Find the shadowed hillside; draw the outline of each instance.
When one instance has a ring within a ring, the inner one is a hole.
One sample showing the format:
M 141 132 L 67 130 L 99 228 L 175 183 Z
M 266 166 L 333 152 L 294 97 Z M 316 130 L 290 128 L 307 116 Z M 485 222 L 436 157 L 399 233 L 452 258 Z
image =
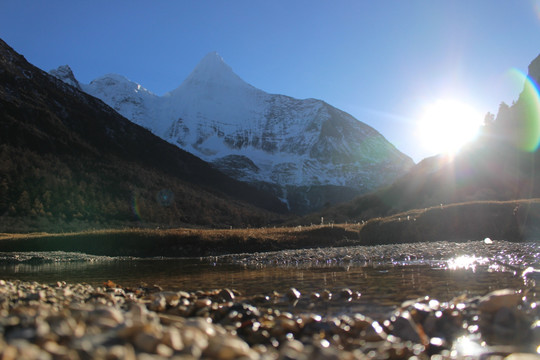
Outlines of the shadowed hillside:
M 184 224 L 221 227 L 232 226 L 265 225 L 279 218 L 276 214 L 285 211 L 284 205 L 276 198 L 218 172 L 202 160 L 164 141 L 124 118 L 102 102 L 67 85 L 30 64 L 0 39 L 0 227 L 2 231 L 61 231 L 95 227 L 128 226 L 178 226 Z
M 438 156 L 425 159 L 418 164 L 407 174 L 389 186 L 364 196 L 358 197 L 348 203 L 335 206 L 315 215 L 304 218 L 303 223 L 318 222 L 321 216 L 329 221 L 342 222 L 353 222 L 364 221 L 376 217 L 383 217 L 412 209 L 421 209 L 448 204 L 475 201 L 502 201 L 540 197 L 540 158 L 538 150 L 540 135 L 540 102 L 537 84 L 540 78 L 540 56 L 529 65 L 529 75 L 526 79 L 524 89 L 515 103 L 511 106 L 502 103 L 496 117 L 488 113 L 484 125 L 478 138 L 460 151 L 455 157 Z

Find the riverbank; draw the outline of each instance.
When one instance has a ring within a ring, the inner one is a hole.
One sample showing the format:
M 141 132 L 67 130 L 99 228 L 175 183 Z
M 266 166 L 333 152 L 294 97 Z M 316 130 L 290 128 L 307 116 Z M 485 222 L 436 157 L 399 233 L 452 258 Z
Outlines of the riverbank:
M 540 199 L 531 199 L 502 202 L 485 201 L 446 205 L 406 212 L 383 218 L 377 218 L 366 221 L 360 220 L 353 224 L 332 224 L 329 219 L 322 219 L 321 223 L 287 227 L 234 229 L 138 229 L 100 230 L 60 234 L 35 233 L 31 234 L 0 234 L 0 251 L 61 251 L 80 252 L 97 255 L 153 257 L 157 256 L 176 257 L 193 257 L 230 254 L 264 252 L 292 249 L 334 247 L 441 241 L 462 242 L 487 238 L 508 240 L 513 242 L 534 241 L 540 239 Z
M 217 230 L 201 229 L 159 229 L 151 230 L 143 229 L 101 230 L 77 233 L 55 234 L 0 234 L 0 251 L 6 252 L 13 251 L 57 251 L 80 252 L 96 255 L 152 257 L 160 256 L 171 257 L 195 257 L 236 253 L 247 253 L 319 247 L 344 246 L 358 244 L 360 225 L 347 225 L 329 225 L 303 226 L 279 228 L 235 229 L 221 229 Z
M 345 304 L 361 294 L 345 289 L 333 294 L 323 291 L 304 295 L 293 288 L 283 293 L 273 292 L 247 297 L 232 289 L 191 292 L 162 290 L 158 287 L 143 285 L 132 288 L 125 288 L 110 281 L 98 287 L 60 282 L 48 284 L 0 280 L 0 354 L 3 359 L 161 359 L 165 358 L 188 359 L 208 358 L 217 359 L 335 359 L 408 358 L 427 359 L 434 354 L 445 358 L 500 358 L 513 353 L 535 353 L 540 337 L 538 300 L 524 291 L 506 290 L 472 298 L 465 295 L 452 299 L 411 299 L 384 318 L 372 319 L 369 314 L 356 314 L 326 317 L 307 311 L 295 314 L 278 309 L 281 303 L 290 306 L 307 297 L 309 302 L 341 302 Z

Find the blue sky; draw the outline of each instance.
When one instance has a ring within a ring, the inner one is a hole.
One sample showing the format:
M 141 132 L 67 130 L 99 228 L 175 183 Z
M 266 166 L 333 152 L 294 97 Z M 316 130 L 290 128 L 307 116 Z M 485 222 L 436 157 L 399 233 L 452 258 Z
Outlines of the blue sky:
M 47 71 L 67 63 L 80 81 L 86 83 L 106 73 L 119 73 L 160 95 L 179 86 L 204 55 L 216 50 L 239 76 L 249 83 L 265 91 L 301 98 L 319 98 L 347 112 L 376 129 L 401 150 L 417 161 L 434 153 L 419 146 L 415 133 L 415 124 L 425 106 L 441 98 L 453 98 L 467 103 L 483 114 L 489 111 L 495 113 L 501 100 L 510 103 L 517 97 L 524 83 L 511 76 L 510 69 L 517 68 L 526 72 L 529 64 L 540 52 L 540 0 L 469 0 L 439 1 L 435 0 L 371 1 L 356 0 L 316 1 L 279 0 L 269 1 L 141 1 L 133 0 L 55 1 L 0 0 L 0 37 L 35 65 Z

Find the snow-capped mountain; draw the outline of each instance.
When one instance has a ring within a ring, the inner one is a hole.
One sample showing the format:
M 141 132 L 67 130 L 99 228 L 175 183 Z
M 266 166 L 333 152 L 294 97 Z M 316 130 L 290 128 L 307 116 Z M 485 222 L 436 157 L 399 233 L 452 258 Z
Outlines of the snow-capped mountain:
M 217 53 L 211 53 L 204 57 L 192 72 L 178 88 L 162 96 L 157 96 L 140 85 L 119 75 L 109 74 L 94 80 L 89 84 L 74 83 L 87 93 L 99 98 L 130 120 L 150 130 L 157 135 L 211 163 L 224 172 L 238 179 L 274 189 L 295 210 L 302 212 L 316 209 L 326 203 L 336 203 L 336 197 L 324 189 L 332 189 L 332 194 L 336 194 L 336 186 L 345 190 L 346 197 L 365 192 L 390 183 L 413 166 L 413 161 L 394 147 L 377 131 L 346 113 L 320 100 L 312 99 L 301 100 L 282 95 L 269 94 L 243 81 L 223 60 Z M 63 80 L 63 74 L 72 73 L 65 70 L 50 72 Z
M 50 74 L 70 85 L 73 86 L 79 90 L 82 90 L 79 83 L 76 79 L 71 69 L 68 65 L 62 65 L 64 66 L 60 66 L 56 69 L 50 71 Z

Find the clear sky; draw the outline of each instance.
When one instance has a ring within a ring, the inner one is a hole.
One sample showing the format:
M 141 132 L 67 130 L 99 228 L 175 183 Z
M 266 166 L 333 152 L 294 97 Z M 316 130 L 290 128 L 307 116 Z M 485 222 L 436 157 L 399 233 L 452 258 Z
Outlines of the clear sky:
M 319 98 L 347 112 L 376 129 L 401 150 L 417 161 L 434 154 L 434 150 L 420 146 L 416 132 L 416 123 L 424 108 L 440 99 L 450 98 L 469 104 L 481 113 L 496 112 L 501 101 L 509 103 L 516 99 L 523 85 L 522 79 L 512 77 L 511 68 L 518 68 L 526 73 L 528 64 L 540 53 L 540 0 L 378 0 L 316 0 L 146 1 L 130 0 L 56 1 L 0 0 L 0 37 L 35 65 L 46 71 L 68 63 L 81 83 L 88 83 L 96 77 L 109 73 L 121 74 L 159 95 L 177 88 L 206 53 L 217 51 L 239 76 L 252 85 L 267 92 L 283 94 L 298 98 Z

